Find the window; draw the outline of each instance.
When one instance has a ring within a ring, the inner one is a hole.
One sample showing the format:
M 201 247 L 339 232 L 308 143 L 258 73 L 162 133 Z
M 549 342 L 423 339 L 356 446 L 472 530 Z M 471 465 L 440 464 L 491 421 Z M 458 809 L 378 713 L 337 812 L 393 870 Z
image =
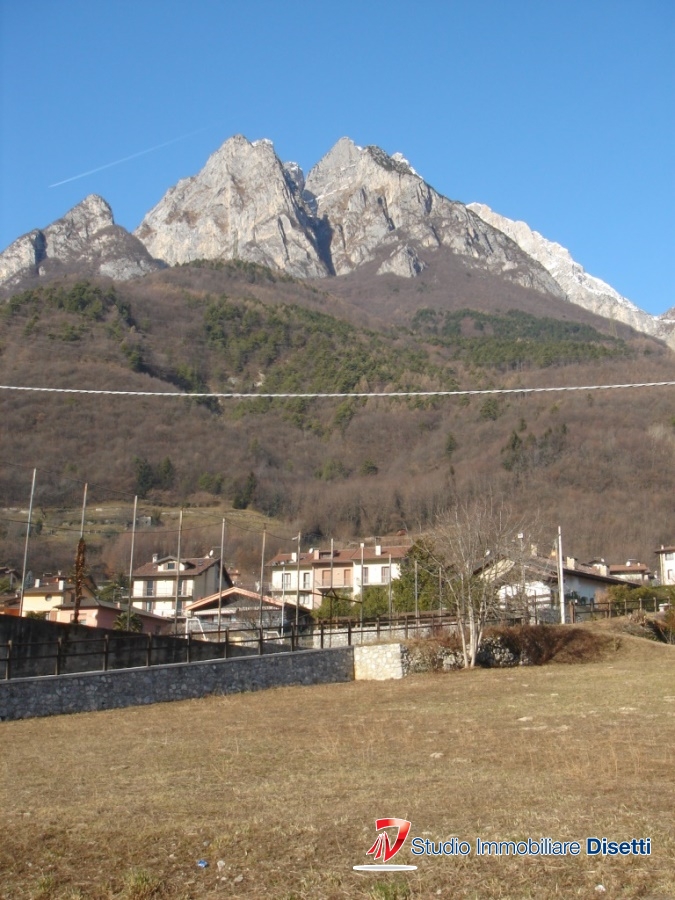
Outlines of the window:
M 381 566 L 381 581 L 384 585 L 389 583 L 389 566 Z
M 311 587 L 311 572 L 303 572 L 303 589 L 309 590 Z
M 285 590 L 289 590 L 291 586 L 291 573 L 282 573 L 282 588 Z
M 352 587 L 352 569 L 343 569 L 343 585 L 346 587 Z
M 671 561 L 675 560 L 675 553 L 671 552 L 665 554 L 665 560 L 667 561 Z
M 150 597 L 154 596 L 154 582 L 150 580 L 146 582 L 146 596 Z
M 175 570 L 176 566 L 175 562 L 168 562 L 166 565 L 166 570 Z
M 369 570 L 367 566 L 362 567 L 362 583 L 364 586 L 369 584 Z
M 329 587 L 331 584 L 331 574 L 332 574 L 330 569 L 324 569 L 322 572 L 322 587 Z

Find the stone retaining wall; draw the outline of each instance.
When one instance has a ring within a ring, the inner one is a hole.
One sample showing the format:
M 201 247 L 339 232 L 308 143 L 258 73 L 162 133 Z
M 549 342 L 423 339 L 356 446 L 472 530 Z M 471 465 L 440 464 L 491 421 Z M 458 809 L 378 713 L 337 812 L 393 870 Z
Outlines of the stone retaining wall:
M 355 679 L 352 648 L 336 648 L 322 651 L 306 651 L 222 660 L 205 661 L 100 672 L 26 678 L 0 682 L 0 720 L 8 720 L 125 707 L 268 688 L 272 686 L 345 682 Z
M 402 645 L 398 643 L 391 644 L 367 645 L 354 647 L 354 680 L 377 680 L 400 679 L 404 674 L 402 662 Z

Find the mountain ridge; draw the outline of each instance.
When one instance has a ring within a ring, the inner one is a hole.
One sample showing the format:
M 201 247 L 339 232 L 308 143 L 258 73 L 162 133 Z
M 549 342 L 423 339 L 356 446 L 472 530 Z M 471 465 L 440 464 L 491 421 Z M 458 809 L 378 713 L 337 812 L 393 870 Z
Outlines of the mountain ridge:
M 464 267 L 581 308 L 662 339 L 675 349 L 675 327 L 672 312 L 656 318 L 641 310 L 608 285 L 585 272 L 564 248 L 544 238 L 524 223 L 511 222 L 482 204 L 463 204 L 443 196 L 427 183 L 400 153 L 389 155 L 377 146 L 360 147 L 343 136 L 306 174 L 297 163 L 280 161 L 269 139 L 253 141 L 235 134 L 212 153 L 200 172 L 178 181 L 145 216 L 133 235 L 115 224 L 110 207 L 104 199 L 91 194 L 52 225 L 26 233 L 0 254 L 0 288 L 4 294 L 68 271 L 83 275 L 106 275 L 116 280 L 140 277 L 164 265 L 184 264 L 200 259 L 239 259 L 280 270 L 294 277 L 322 280 L 371 272 L 377 282 L 385 276 L 417 280 L 441 254 L 465 261 Z

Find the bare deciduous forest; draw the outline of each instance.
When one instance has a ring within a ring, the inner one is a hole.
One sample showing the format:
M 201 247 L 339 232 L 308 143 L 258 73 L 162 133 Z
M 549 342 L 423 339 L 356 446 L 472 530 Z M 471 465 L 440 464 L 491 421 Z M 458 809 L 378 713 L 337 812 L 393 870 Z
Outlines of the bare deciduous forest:
M 585 560 L 599 555 L 617 562 L 632 556 L 654 565 L 653 549 L 675 539 L 675 398 L 671 387 L 607 391 L 416 398 L 234 400 L 34 394 L 1 391 L 0 508 L 27 507 L 32 466 L 41 470 L 36 496 L 37 508 L 77 507 L 85 480 L 93 485 L 94 502 L 128 504 L 137 492 L 147 508 L 183 505 L 253 511 L 281 522 L 287 530 L 341 539 L 424 529 L 455 500 L 489 489 L 507 497 L 514 508 L 564 528 L 568 552 Z M 432 273 L 415 281 L 350 277 L 305 284 L 248 263 L 206 263 L 177 267 L 124 285 L 72 278 L 27 290 L 10 298 L 0 311 L 0 380 L 6 385 L 196 392 L 338 392 L 464 390 L 633 383 L 673 380 L 674 354 L 658 342 L 577 308 L 511 285 L 497 293 L 496 282 L 466 271 L 447 281 Z M 1 561 L 20 565 L 21 529 L 8 512 L 0 526 Z M 111 569 L 122 550 L 112 536 L 101 554 Z M 192 543 L 214 545 L 218 533 L 207 525 Z

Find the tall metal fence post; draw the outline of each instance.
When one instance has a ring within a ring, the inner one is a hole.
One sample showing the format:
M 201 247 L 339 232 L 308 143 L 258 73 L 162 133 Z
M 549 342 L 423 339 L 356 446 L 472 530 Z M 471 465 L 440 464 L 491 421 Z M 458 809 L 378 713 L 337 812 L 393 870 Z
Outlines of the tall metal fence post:
M 347 626 L 347 642 L 348 646 L 351 646 L 352 642 L 352 625 L 351 620 L 349 620 Z
M 7 643 L 6 648 L 5 673 L 5 680 L 10 680 L 11 676 L 11 670 L 12 644 L 11 638 Z
M 229 630 L 230 629 L 226 628 L 224 638 L 224 657 L 226 660 L 229 656 Z
M 146 654 L 146 666 L 151 667 L 152 642 L 152 634 L 148 633 L 147 639 Z
M 295 651 L 297 648 L 297 628 L 294 622 L 291 627 L 291 652 Z
M 61 667 L 61 660 L 62 642 L 62 638 L 59 637 L 57 640 L 56 662 L 55 665 L 55 674 L 58 675 L 62 673 L 60 671 Z
M 192 632 L 188 632 L 186 644 L 186 662 L 189 663 L 191 662 L 191 650 Z
M 108 670 L 109 656 L 109 635 L 105 634 L 103 638 L 103 670 L 106 671 Z
M 257 630 L 259 631 L 258 646 L 258 655 L 263 655 L 263 651 L 264 647 L 263 644 L 264 640 L 263 635 L 263 628 L 261 627 Z

